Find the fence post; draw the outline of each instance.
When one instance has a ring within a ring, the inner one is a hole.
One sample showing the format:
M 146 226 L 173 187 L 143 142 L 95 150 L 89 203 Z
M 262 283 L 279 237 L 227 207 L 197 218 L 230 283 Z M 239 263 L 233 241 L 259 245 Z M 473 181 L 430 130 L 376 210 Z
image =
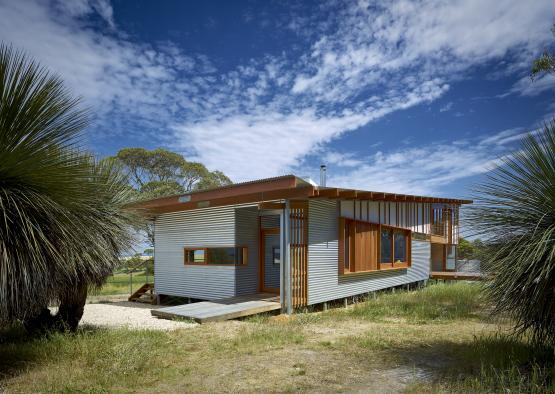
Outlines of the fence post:
M 144 267 L 146 280 L 145 283 L 149 283 L 148 278 L 148 260 L 145 260 Z
M 133 293 L 132 290 L 133 280 L 133 276 L 132 271 L 129 267 L 129 259 L 128 262 L 128 271 L 130 275 L 130 283 L 129 281 L 130 289 L 130 295 L 134 294 Z

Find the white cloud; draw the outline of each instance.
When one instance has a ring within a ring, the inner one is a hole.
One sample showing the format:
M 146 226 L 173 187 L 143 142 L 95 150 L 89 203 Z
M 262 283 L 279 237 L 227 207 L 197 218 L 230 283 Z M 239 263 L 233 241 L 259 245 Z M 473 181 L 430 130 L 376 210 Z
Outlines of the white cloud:
M 113 9 L 108 0 L 58 0 L 54 2 L 54 6 L 59 10 L 67 14 L 72 17 L 82 17 L 96 13 L 111 27 L 115 27 L 113 16 Z
M 423 101 L 431 101 L 438 97 L 448 88 L 444 85 L 438 85 L 439 81 L 428 81 L 412 91 L 407 91 L 404 96 L 387 97 L 362 111 L 353 111 L 346 109 L 342 112 L 329 115 L 323 115 L 310 108 L 294 111 L 284 114 L 274 110 L 273 105 L 263 106 L 255 106 L 253 112 L 219 115 L 219 113 L 211 114 L 196 122 L 188 122 L 176 127 L 176 134 L 191 157 L 201 161 L 211 168 L 219 168 L 236 180 L 254 179 L 289 172 L 307 155 L 346 132 L 356 129 L 391 112 L 412 106 Z
M 348 153 L 333 151 L 327 151 L 323 157 L 323 163 L 328 164 L 334 165 L 340 167 L 356 167 L 364 164 L 364 161 L 358 159 L 354 153 Z
M 544 92 L 551 90 L 555 90 L 555 75 L 545 74 L 533 80 L 528 76 L 522 78 L 516 82 L 508 93 L 508 94 L 513 93 L 519 94 L 523 96 L 536 96 Z
M 494 134 L 490 136 L 486 137 L 480 141 L 480 145 L 502 145 L 518 140 L 523 137 L 527 133 L 523 127 L 517 127 L 515 128 L 507 129 Z
M 478 139 L 463 139 L 450 142 L 437 143 L 419 147 L 411 147 L 385 152 L 379 152 L 361 159 L 362 164 L 358 164 L 355 168 L 344 171 L 336 167 L 331 166 L 328 170 L 328 185 L 341 187 L 406 194 L 435 195 L 443 195 L 446 185 L 464 178 L 484 173 L 490 170 L 500 163 L 500 158 L 509 153 L 511 149 L 506 145 L 524 136 L 523 127 L 501 131 L 489 136 Z
M 303 159 L 346 132 L 392 112 L 437 99 L 449 88 L 449 80 L 460 78 L 468 68 L 511 53 L 517 56 L 506 66 L 521 62 L 521 57 L 533 51 L 551 37 L 547 28 L 555 11 L 555 5 L 547 1 L 532 6 L 516 1 L 504 1 L 486 4 L 473 0 L 453 2 L 423 1 L 415 3 L 401 1 L 389 3 L 387 8 L 364 2 L 342 4 L 332 21 L 324 21 L 325 27 L 316 29 L 320 35 L 311 37 L 315 40 L 309 53 L 293 64 L 274 59 L 277 72 L 270 76 L 254 64 L 260 75 L 251 83 L 252 95 L 245 95 L 241 79 L 232 81 L 235 89 L 225 91 L 223 103 L 213 99 L 215 111 L 177 127 L 177 136 L 181 139 L 183 148 L 211 166 L 224 168 L 236 179 L 241 180 L 287 172 L 301 164 Z M 275 77 L 281 74 L 284 80 L 276 90 Z M 450 102 L 442 111 L 452 108 Z M 291 70 L 298 70 L 292 77 Z
M 119 28 L 108 0 L 84 0 L 54 3 L 61 16 L 43 1 L 12 2 L 0 0 L 0 37 L 23 49 L 62 76 L 75 91 L 81 93 L 98 114 L 96 132 L 123 133 L 130 129 L 146 129 L 150 138 L 164 139 L 171 149 L 178 149 L 216 169 L 221 169 L 236 181 L 276 175 L 299 167 L 307 156 L 319 151 L 330 151 L 329 144 L 348 132 L 393 112 L 436 100 L 448 90 L 451 82 L 463 78 L 472 67 L 503 58 L 505 67 L 522 67 L 523 59 L 552 38 L 549 29 L 555 14 L 555 3 L 550 0 L 539 0 L 532 4 L 516 0 L 485 2 L 477 0 L 455 1 L 424 0 L 413 2 L 399 0 L 383 4 L 366 1 L 322 4 L 318 7 L 333 7 L 331 12 L 301 21 L 291 18 L 288 28 L 299 32 L 299 48 L 306 47 L 305 55 L 294 59 L 287 54 L 252 59 L 228 72 L 221 73 L 201 54 L 184 54 L 173 42 L 157 46 L 134 42 Z M 431 155 L 437 159 L 437 165 L 414 160 L 413 165 L 437 171 L 438 179 L 447 181 L 461 168 L 441 157 L 459 154 L 470 169 L 486 161 L 486 150 L 472 153 L 460 142 L 449 145 L 407 148 L 404 152 L 411 155 Z M 384 185 L 394 185 L 397 166 L 396 157 L 382 153 L 356 171 L 375 171 L 374 162 L 379 161 L 388 171 Z M 101 18 L 107 28 L 90 27 L 87 17 L 94 14 Z M 344 168 L 354 163 L 348 153 L 344 157 L 328 157 L 342 161 Z M 430 179 L 409 185 L 416 188 L 432 187 Z
M 450 111 L 453 105 L 453 102 L 449 102 L 447 103 L 441 107 L 440 107 L 439 111 L 440 113 Z
M 96 112 L 98 124 L 106 124 L 104 128 L 115 134 L 125 132 L 112 126 L 122 121 L 149 122 L 158 122 L 161 126 L 175 119 L 175 111 L 195 106 L 194 102 L 187 99 L 195 88 L 195 84 L 188 81 L 176 83 L 178 72 L 202 69 L 203 60 L 183 54 L 170 44 L 162 48 L 154 48 L 149 45 L 134 43 L 123 38 L 117 31 L 104 34 L 88 27 L 84 17 L 95 12 L 109 24 L 113 25 L 110 3 L 99 1 L 57 2 L 50 8 L 46 2 L 20 1 L 0 1 L 0 36 L 3 42 L 12 44 L 17 48 L 23 50 L 51 70 L 62 76 L 67 85 L 76 93 L 83 96 L 86 104 Z
M 484 2 L 480 0 L 450 1 L 423 0 L 419 1 L 394 1 L 382 6 L 369 1 L 353 2 L 336 13 L 338 29 L 320 38 L 312 47 L 312 51 L 305 59 L 305 64 L 313 73 L 303 71 L 296 78 L 292 93 L 318 93 L 318 100 L 331 100 L 344 99 L 356 95 L 370 84 L 410 82 L 406 77 L 408 70 L 414 83 L 439 75 L 450 78 L 477 64 L 504 56 L 510 52 L 516 55 L 515 61 L 527 56 L 552 37 L 549 29 L 555 12 L 555 3 L 548 1 L 538 1 L 533 3 L 511 0 Z

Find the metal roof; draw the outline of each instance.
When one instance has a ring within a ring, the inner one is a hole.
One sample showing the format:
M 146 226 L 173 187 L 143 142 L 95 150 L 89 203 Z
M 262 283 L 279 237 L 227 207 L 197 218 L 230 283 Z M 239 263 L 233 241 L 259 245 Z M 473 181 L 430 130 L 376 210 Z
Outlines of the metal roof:
M 321 187 L 315 186 L 295 175 L 285 175 L 281 176 L 233 184 L 215 188 L 190 192 L 182 194 L 143 201 L 139 201 L 128 205 L 129 208 L 144 210 L 154 214 L 159 213 L 186 210 L 207 207 L 229 205 L 242 203 L 272 201 L 297 198 L 362 199 L 363 200 L 413 202 L 442 203 L 459 205 L 473 203 L 469 200 L 382 192 L 354 189 L 331 187 Z

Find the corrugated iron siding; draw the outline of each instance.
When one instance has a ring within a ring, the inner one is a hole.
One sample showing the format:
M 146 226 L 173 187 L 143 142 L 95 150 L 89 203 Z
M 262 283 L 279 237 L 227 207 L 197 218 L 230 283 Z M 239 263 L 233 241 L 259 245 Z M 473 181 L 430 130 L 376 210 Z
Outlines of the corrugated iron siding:
M 202 299 L 217 299 L 256 291 L 258 258 L 257 237 L 257 215 L 256 207 L 246 207 L 225 206 L 162 214 L 155 219 L 155 293 Z M 211 247 L 245 245 L 249 247 L 248 267 L 220 266 L 184 266 L 184 247 Z
M 429 278 L 430 256 L 430 242 L 412 241 L 412 266 L 406 270 L 378 272 L 364 275 L 340 277 L 338 273 L 338 232 L 339 202 L 332 200 L 311 199 L 309 207 L 308 295 L 308 301 L 309 305 L 377 290 L 427 279 Z
M 274 228 L 280 228 L 280 215 L 264 215 L 260 217 L 261 222 L 261 226 L 263 229 Z
M 266 234 L 264 242 L 265 246 L 264 257 L 264 281 L 265 287 L 270 288 L 274 288 L 278 289 L 280 286 L 280 265 L 274 263 L 273 258 L 273 247 L 280 247 L 280 234 Z
M 258 209 L 257 205 L 247 207 L 239 207 L 235 209 L 235 228 L 236 246 L 248 246 L 248 265 L 245 267 L 237 267 L 235 270 L 236 275 L 235 290 L 236 295 L 253 294 L 257 292 L 258 288 L 259 256 L 259 246 Z

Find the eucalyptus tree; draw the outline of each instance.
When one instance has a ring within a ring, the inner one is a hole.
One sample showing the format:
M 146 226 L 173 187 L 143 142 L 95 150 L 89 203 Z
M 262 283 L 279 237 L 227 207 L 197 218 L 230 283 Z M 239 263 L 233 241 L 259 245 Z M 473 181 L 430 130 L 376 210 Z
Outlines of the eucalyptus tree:
M 221 171 L 209 171 L 203 163 L 187 161 L 181 154 L 161 148 L 150 150 L 134 147 L 136 148 L 123 148 L 113 157 L 107 158 L 120 164 L 128 176 L 130 186 L 133 190 L 136 199 L 141 200 L 170 196 L 231 184 L 231 180 Z M 150 246 L 154 246 L 154 227 L 151 221 L 141 222 L 137 228 L 138 232 L 146 234 Z
M 54 75 L 22 53 L 2 44 L 0 48 L 0 323 L 7 323 L 20 320 L 30 327 L 75 329 L 82 315 L 88 288 L 102 285 L 119 261 L 119 254 L 130 247 L 132 240 L 129 228 L 133 220 L 132 214 L 121 208 L 128 202 L 130 193 L 126 178 L 113 161 L 97 161 L 80 146 L 81 138 L 90 118 L 88 111 L 81 108 L 80 99 L 72 96 L 59 77 Z M 51 315 L 48 306 L 57 304 L 59 308 L 56 315 Z
M 502 164 L 489 174 L 488 179 L 478 187 L 474 207 L 469 210 L 467 218 L 477 233 L 487 239 L 488 253 L 481 256 L 489 278 L 486 284 L 487 293 L 495 308 L 495 312 L 511 317 L 515 324 L 515 333 L 520 334 L 528 333 L 535 342 L 555 346 L 555 118 L 538 132 L 529 134 L 523 139 L 519 150 L 503 158 Z
M 142 148 L 123 148 L 112 158 L 120 163 L 129 176 L 130 185 L 138 192 L 138 198 L 154 198 L 177 194 L 230 184 L 231 180 L 220 171 L 209 171 L 203 163 L 188 161 L 180 154 L 161 148 L 150 150 Z
M 555 55 L 546 50 L 541 56 L 534 60 L 532 67 L 531 74 L 531 78 L 533 79 L 541 74 L 550 74 L 555 76 Z M 555 23 L 551 30 L 555 36 Z

